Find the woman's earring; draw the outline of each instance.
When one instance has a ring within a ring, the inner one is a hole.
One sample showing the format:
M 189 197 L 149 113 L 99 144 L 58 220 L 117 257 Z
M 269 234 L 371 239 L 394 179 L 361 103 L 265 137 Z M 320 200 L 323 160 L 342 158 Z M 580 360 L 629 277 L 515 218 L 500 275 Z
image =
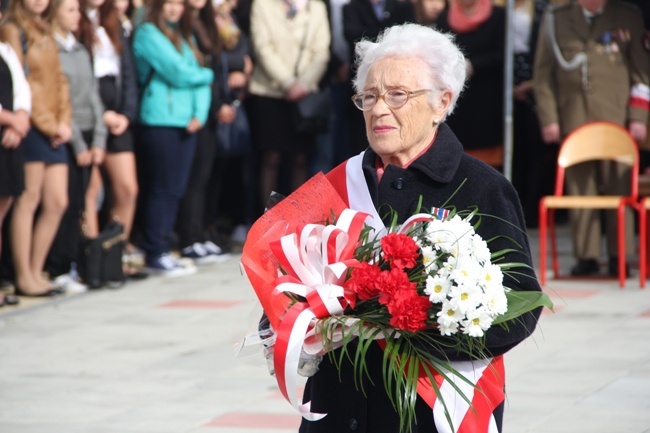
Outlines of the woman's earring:
M 433 121 L 433 125 L 435 126 L 439 124 L 440 122 L 440 120 L 436 118 Z

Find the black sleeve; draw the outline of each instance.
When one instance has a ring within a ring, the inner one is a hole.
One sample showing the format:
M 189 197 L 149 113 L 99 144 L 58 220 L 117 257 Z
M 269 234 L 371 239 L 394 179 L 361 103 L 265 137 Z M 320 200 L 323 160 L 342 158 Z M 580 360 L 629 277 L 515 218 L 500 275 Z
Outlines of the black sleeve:
M 129 39 L 123 36 L 122 41 L 123 48 L 120 56 L 121 64 L 121 82 L 122 94 L 120 112 L 123 114 L 133 123 L 138 117 L 139 93 L 135 68 L 132 52 Z

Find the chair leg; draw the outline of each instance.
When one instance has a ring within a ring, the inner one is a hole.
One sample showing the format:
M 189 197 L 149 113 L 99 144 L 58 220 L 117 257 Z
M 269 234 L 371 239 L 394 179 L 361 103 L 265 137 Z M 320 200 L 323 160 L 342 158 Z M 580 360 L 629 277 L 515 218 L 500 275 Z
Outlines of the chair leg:
M 555 209 L 549 209 L 548 214 L 547 225 L 550 238 L 551 246 L 551 254 L 552 266 L 554 274 L 554 278 L 556 279 L 560 277 L 559 264 L 558 254 L 557 239 L 557 234 L 555 220 Z
M 618 235 L 618 273 L 619 285 L 621 289 L 625 287 L 626 274 L 625 265 L 626 261 L 625 240 L 625 215 L 626 205 L 620 205 L 618 209 L 617 215 L 618 219 L 617 223 Z
M 643 199 L 640 205 L 639 216 L 639 264 L 640 284 L 640 288 L 645 288 L 646 281 L 647 263 L 647 213 L 645 207 L 645 199 Z
M 547 210 L 542 199 L 539 206 L 539 278 L 541 286 L 544 286 L 546 283 L 546 264 L 547 254 L 546 250 L 547 232 Z

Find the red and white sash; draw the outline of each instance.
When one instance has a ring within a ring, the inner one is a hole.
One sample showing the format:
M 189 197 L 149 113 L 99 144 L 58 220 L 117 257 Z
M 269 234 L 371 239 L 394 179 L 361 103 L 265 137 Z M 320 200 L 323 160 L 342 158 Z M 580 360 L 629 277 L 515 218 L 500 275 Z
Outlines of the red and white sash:
M 452 422 L 452 427 L 448 422 L 443 404 L 439 404 L 435 390 L 425 374 L 421 374 L 418 393 L 432 409 L 434 422 L 439 433 L 499 433 L 498 427 L 493 412 L 505 399 L 505 374 L 503 356 L 479 360 L 450 362 L 450 367 L 466 378 L 471 384 L 451 374 L 447 374 L 446 378 L 439 374 L 433 374 Z M 375 208 L 366 183 L 362 168 L 363 152 L 342 163 L 327 174 L 328 179 L 350 208 L 370 215 L 367 221 L 376 231 L 386 230 Z M 455 390 L 454 383 L 471 402 L 471 405 Z

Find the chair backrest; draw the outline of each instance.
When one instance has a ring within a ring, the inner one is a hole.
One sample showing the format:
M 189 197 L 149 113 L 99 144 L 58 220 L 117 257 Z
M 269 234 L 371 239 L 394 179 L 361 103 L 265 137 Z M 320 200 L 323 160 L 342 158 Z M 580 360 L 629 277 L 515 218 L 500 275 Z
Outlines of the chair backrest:
M 626 129 L 615 123 L 604 121 L 598 121 L 585 124 L 575 130 L 567 136 L 561 145 L 557 161 L 557 170 L 555 195 L 561 195 L 564 184 L 565 169 L 580 163 L 597 160 L 610 160 L 631 166 L 631 196 L 636 197 L 638 188 L 639 153 L 637 143 Z

